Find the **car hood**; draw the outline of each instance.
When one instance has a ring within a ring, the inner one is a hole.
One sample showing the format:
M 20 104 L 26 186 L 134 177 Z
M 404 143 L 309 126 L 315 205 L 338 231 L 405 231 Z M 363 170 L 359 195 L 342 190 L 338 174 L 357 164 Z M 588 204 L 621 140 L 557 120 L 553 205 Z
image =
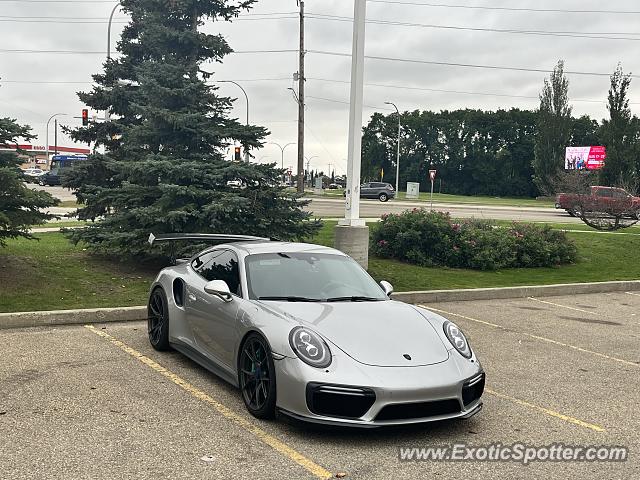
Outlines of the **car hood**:
M 268 308 L 302 325 L 308 326 L 338 348 L 358 362 L 369 365 L 391 367 L 421 366 L 444 362 L 448 357 L 448 351 L 431 323 L 410 305 L 397 301 L 316 303 L 296 302 L 270 302 L 260 302 Z

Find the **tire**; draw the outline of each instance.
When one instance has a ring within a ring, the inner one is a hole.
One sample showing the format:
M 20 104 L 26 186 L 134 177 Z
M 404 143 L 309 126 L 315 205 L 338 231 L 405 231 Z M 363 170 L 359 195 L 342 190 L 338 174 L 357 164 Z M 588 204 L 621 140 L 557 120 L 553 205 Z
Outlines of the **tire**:
M 388 201 L 388 195 L 385 193 L 381 193 L 378 195 L 378 199 L 382 202 L 384 202 Z
M 571 217 L 575 217 L 577 215 L 573 212 L 575 211 L 570 210 L 566 210 L 566 211 Z
M 171 349 L 169 342 L 169 322 L 168 303 L 166 295 L 163 289 L 159 287 L 150 294 L 148 305 L 148 334 L 150 343 L 155 350 L 162 351 L 166 351 Z
M 242 344 L 238 362 L 238 379 L 243 400 L 248 411 L 255 417 L 261 419 L 271 419 L 275 417 L 276 399 L 276 385 L 275 368 L 270 348 L 264 338 L 256 333 L 250 333 Z

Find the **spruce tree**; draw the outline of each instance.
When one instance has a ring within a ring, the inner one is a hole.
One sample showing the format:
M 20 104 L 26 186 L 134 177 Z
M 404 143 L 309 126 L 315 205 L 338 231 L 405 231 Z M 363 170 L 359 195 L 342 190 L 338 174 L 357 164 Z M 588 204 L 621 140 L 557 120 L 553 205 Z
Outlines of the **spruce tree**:
M 93 154 L 88 161 L 78 165 L 65 179 L 65 185 L 76 190 L 78 199 L 84 206 L 78 211 L 79 218 L 97 220 L 91 226 L 68 233 L 72 240 L 86 242 L 92 250 L 135 257 L 147 253 L 148 233 L 187 232 L 207 232 L 260 235 L 285 239 L 299 239 L 314 233 L 320 226 L 301 209 L 307 203 L 280 185 L 281 171 L 270 165 L 229 161 L 228 149 L 239 143 L 246 149 L 259 148 L 269 132 L 263 127 L 243 125 L 229 116 L 233 100 L 219 95 L 206 64 L 220 63 L 232 50 L 222 35 L 210 35 L 199 30 L 204 21 L 229 21 L 252 6 L 255 0 L 232 2 L 228 0 L 121 0 L 122 8 L 131 18 L 117 46 L 120 56 L 105 63 L 104 72 L 93 76 L 95 83 L 92 91 L 79 93 L 80 99 L 96 111 L 110 110 L 111 118 L 70 132 L 74 139 L 105 147 L 106 154 Z
M 35 238 L 29 232 L 30 227 L 43 223 L 52 217 L 41 210 L 56 205 L 59 201 L 46 192 L 31 189 L 25 186 L 23 176 L 19 167 L 22 162 L 19 157 L 19 151 L 0 151 L 0 247 L 5 247 L 7 239 L 21 237 L 29 239 Z M 30 127 L 17 124 L 15 119 L 5 118 L 0 118 L 0 145 L 17 145 L 20 139 L 27 141 L 35 138 L 30 132 Z

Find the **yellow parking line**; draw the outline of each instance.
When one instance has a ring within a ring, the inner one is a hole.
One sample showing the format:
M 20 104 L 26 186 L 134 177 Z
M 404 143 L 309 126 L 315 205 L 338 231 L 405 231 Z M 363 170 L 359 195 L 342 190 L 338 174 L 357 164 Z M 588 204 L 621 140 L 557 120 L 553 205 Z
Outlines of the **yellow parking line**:
M 524 332 L 517 331 L 500 325 L 480 320 L 470 317 L 451 312 L 444 311 L 436 308 L 423 305 L 417 305 L 429 310 L 446 315 L 454 316 L 485 325 L 504 330 L 510 330 L 522 335 L 538 340 L 578 351 L 623 364 L 636 367 L 640 367 L 640 364 L 630 361 L 611 356 L 605 354 L 562 342 L 548 338 Z
M 528 297 L 529 300 L 536 301 L 545 304 L 563 308 L 571 310 L 598 316 L 600 315 L 599 313 L 592 311 L 585 310 L 574 307 L 564 305 L 552 302 L 541 300 L 537 298 L 533 297 Z
M 605 430 L 603 427 L 580 420 L 563 414 L 541 406 L 539 406 L 512 396 L 497 392 L 489 389 L 485 389 L 485 392 L 489 394 L 509 401 L 517 404 L 540 412 L 569 423 L 573 424 L 598 432 L 604 432 Z
M 254 435 L 260 440 L 274 449 L 281 454 L 304 468 L 317 478 L 324 479 L 332 478 L 333 474 L 327 470 L 306 457 L 236 413 L 203 391 L 194 386 L 148 357 L 108 334 L 90 325 L 85 325 L 85 328 L 106 339 L 111 343 L 167 378 L 197 399 L 209 404 L 219 413 Z

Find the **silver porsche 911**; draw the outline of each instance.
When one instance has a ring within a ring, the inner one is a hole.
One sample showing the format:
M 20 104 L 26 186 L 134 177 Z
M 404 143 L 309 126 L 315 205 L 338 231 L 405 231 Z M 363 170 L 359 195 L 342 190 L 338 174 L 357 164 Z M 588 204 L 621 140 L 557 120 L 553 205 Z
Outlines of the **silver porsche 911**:
M 183 240 L 212 242 L 217 244 L 162 270 L 152 284 L 148 306 L 148 332 L 151 345 L 158 350 L 175 349 L 239 388 L 247 410 L 257 418 L 272 418 L 277 411 L 303 421 L 364 427 L 374 427 L 470 417 L 481 409 L 485 378 L 482 367 L 461 330 L 453 323 L 425 309 L 389 299 L 393 287 L 387 282 L 376 283 L 354 260 L 337 250 L 312 244 L 283 242 L 254 237 L 205 234 L 150 235 L 150 242 Z

